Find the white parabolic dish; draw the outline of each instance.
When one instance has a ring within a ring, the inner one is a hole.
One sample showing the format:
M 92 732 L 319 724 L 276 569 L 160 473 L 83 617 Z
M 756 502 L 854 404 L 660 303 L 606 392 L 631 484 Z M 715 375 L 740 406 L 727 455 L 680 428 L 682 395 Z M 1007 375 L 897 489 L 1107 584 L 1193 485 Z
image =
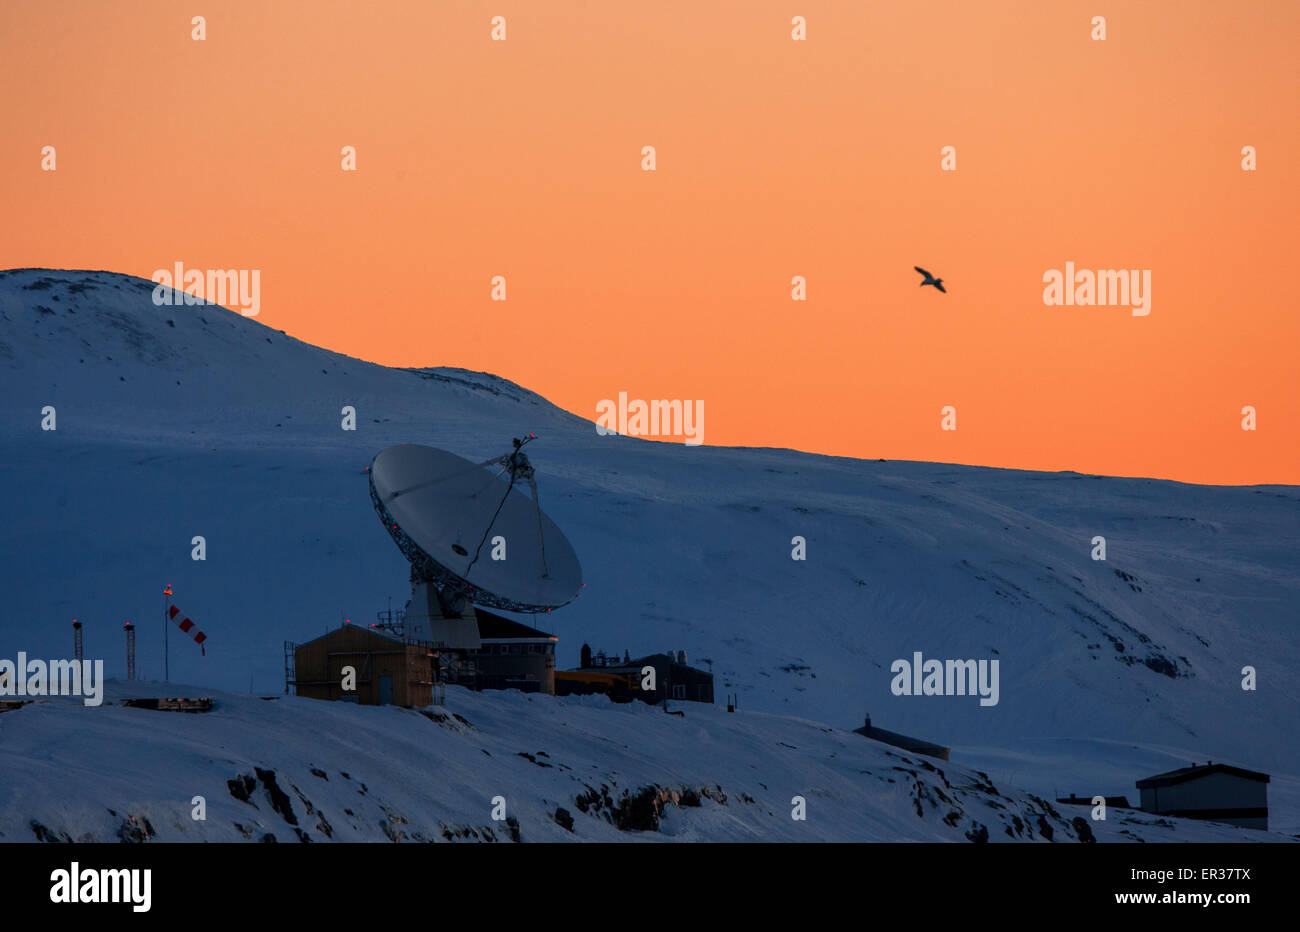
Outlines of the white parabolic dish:
M 520 612 L 542 612 L 564 605 L 576 597 L 582 585 L 581 569 L 576 553 L 556 524 L 516 485 L 509 488 L 509 474 L 498 478 L 497 468 L 476 464 L 446 451 L 421 445 L 405 444 L 385 448 L 371 461 L 370 478 L 372 500 L 388 531 L 419 573 L 438 582 L 439 586 L 461 589 L 473 603 Z M 494 539 L 504 538 L 506 559 L 493 559 Z

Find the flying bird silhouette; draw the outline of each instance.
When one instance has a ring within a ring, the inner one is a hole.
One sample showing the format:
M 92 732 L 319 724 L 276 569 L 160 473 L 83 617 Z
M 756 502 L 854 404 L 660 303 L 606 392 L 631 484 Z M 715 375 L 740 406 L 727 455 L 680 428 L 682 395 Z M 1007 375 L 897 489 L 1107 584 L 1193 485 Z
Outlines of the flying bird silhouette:
M 932 276 L 930 272 L 918 266 L 914 266 L 915 270 L 925 276 L 925 280 L 919 284 L 922 286 L 932 285 L 942 292 L 946 294 L 946 289 L 942 286 L 943 279 L 939 278 L 937 279 Z

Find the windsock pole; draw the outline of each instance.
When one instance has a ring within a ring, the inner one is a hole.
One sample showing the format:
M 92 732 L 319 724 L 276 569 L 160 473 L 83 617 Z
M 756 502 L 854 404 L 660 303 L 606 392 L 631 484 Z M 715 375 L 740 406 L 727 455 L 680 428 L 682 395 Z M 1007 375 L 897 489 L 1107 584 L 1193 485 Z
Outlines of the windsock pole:
M 170 584 L 167 584 L 163 592 L 164 596 L 164 652 L 165 674 L 165 681 L 169 683 L 169 655 L 168 632 L 170 621 L 169 604 L 172 591 Z

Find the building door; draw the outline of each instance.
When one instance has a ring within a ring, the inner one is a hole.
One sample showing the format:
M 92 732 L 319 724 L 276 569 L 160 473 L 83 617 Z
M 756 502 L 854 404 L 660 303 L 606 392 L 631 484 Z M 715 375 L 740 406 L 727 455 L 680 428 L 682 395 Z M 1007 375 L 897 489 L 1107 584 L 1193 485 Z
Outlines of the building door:
M 378 687 L 379 691 L 378 700 L 378 705 L 385 705 L 392 704 L 393 700 L 393 680 L 391 675 L 380 675 L 378 682 Z

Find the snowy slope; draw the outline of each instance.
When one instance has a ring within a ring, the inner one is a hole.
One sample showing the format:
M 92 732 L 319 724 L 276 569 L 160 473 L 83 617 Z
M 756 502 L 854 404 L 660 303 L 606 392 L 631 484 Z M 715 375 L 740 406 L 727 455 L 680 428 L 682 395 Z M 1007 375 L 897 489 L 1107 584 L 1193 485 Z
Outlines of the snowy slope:
M 1287 836 L 1118 810 L 1095 822 L 1084 807 L 1057 806 L 957 765 L 907 755 L 881 744 L 810 721 L 689 704 L 680 718 L 639 703 L 619 706 L 600 696 L 569 699 L 449 688 L 446 706 L 427 712 L 288 698 L 272 701 L 218 692 L 212 713 L 184 714 L 113 706 L 120 696 L 173 695 L 177 689 L 157 684 L 110 682 L 105 705 L 88 709 L 69 700 L 36 703 L 0 716 L 0 771 L 14 775 L 12 796 L 0 796 L 0 841 L 66 840 L 81 841 L 292 841 L 950 841 L 954 842 L 1207 841 L 1288 841 Z M 194 796 L 205 798 L 206 820 L 192 819 Z M 792 819 L 794 797 L 803 797 L 806 819 Z M 495 796 L 505 803 L 504 820 L 492 820 Z
M 0 563 L 6 594 L 0 625 L 0 657 L 70 655 L 70 619 L 85 621 L 88 656 L 105 657 L 110 676 L 124 673 L 121 621 L 137 621 L 142 675 L 161 675 L 161 588 L 171 582 L 178 605 L 209 633 L 207 658 L 173 636 L 170 678 L 225 690 L 282 691 L 282 641 L 308 639 L 347 617 L 361 621 L 406 596 L 406 564 L 370 510 L 364 468 L 376 451 L 396 441 L 423 442 L 478 460 L 506 451 L 510 437 L 532 430 L 544 506 L 570 537 L 583 563 L 586 588 L 576 602 L 539 620 L 560 636 L 559 664 L 574 665 L 581 642 L 622 653 L 686 648 L 695 664 L 712 659 L 718 694 L 739 693 L 741 708 L 855 727 L 867 711 L 878 725 L 953 746 L 955 755 L 1036 792 L 1133 792 L 1133 779 L 1194 760 L 1222 760 L 1271 772 L 1272 824 L 1300 832 L 1300 744 L 1293 736 L 1297 700 L 1300 494 L 1294 487 L 1217 488 L 1160 481 L 833 458 L 780 450 L 713 448 L 598 436 L 592 425 L 497 377 L 451 369 L 393 370 L 315 348 L 219 307 L 154 307 L 151 282 L 110 273 L 19 270 L 0 274 L 0 479 L 6 492 Z M 973 697 L 894 697 L 889 664 L 915 651 L 929 658 L 999 658 L 1001 702 L 985 709 Z M 340 430 L 342 406 L 356 406 L 359 430 Z M 1091 538 L 1107 537 L 1108 561 L 1090 560 Z M 794 535 L 808 539 L 808 561 L 789 559 Z M 207 538 L 207 561 L 189 559 L 194 535 Z M 1258 669 L 1258 691 L 1239 688 L 1246 664 Z M 1093 765 L 1102 746 L 1125 748 L 1119 759 Z M 57 431 L 40 430 L 45 405 L 57 409 Z

